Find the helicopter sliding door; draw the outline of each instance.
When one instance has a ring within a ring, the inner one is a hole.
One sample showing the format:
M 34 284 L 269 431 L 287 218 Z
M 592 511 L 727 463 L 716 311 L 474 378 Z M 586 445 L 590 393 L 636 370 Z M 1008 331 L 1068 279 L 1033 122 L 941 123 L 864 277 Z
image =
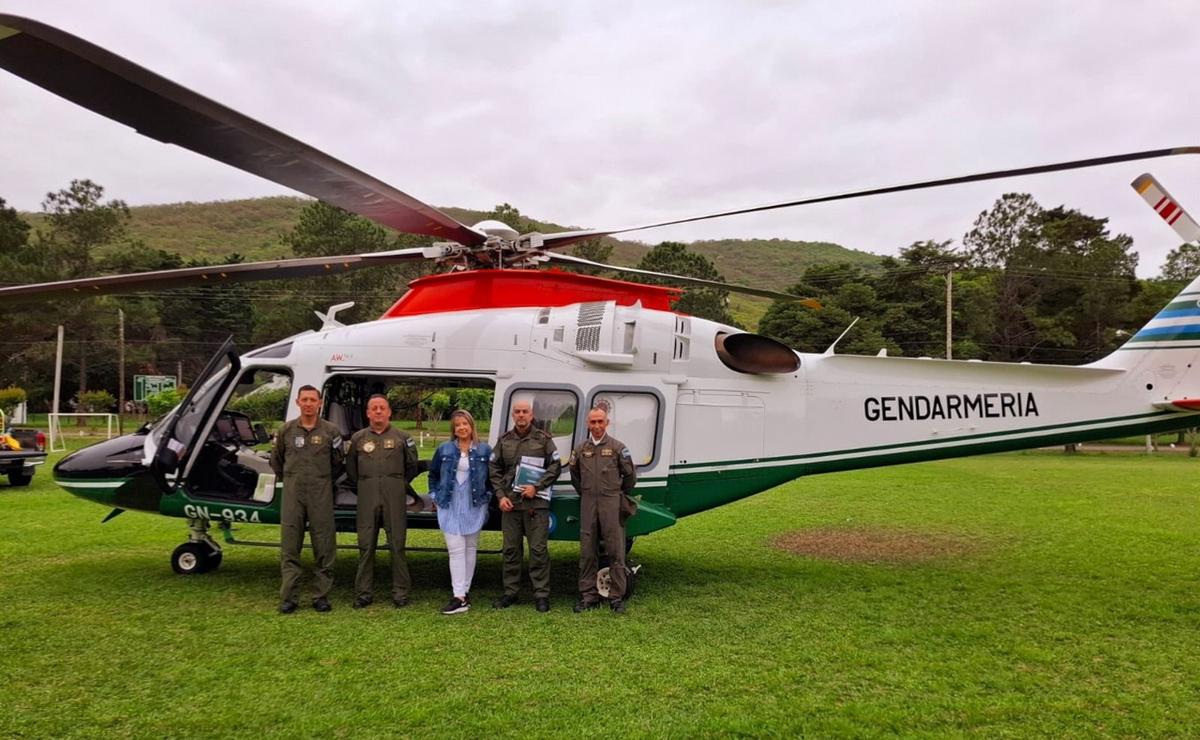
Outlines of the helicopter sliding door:
M 420 470 L 424 470 L 438 445 L 451 438 L 450 414 L 459 408 L 468 411 L 474 419 L 477 433 L 481 440 L 488 439 L 495 398 L 494 382 L 491 378 L 417 375 L 362 369 L 351 373 L 334 374 L 328 378 L 323 389 L 324 407 L 322 416 L 341 430 L 346 441 L 355 432 L 368 426 L 366 407 L 371 396 L 382 395 L 387 399 L 392 412 L 391 425 L 411 436 L 417 446 Z M 419 478 L 411 484 L 409 513 L 418 515 L 417 519 L 410 518 L 410 526 L 421 526 L 421 515 L 433 513 L 427 498 L 419 495 L 426 487 L 425 478 Z M 358 498 L 345 480 L 336 485 L 335 505 L 342 510 L 355 508 Z
M 677 399 L 676 412 L 675 462 L 694 463 L 707 462 L 720 463 L 761 457 L 764 453 L 766 408 L 764 398 L 758 394 L 719 390 L 681 390 Z

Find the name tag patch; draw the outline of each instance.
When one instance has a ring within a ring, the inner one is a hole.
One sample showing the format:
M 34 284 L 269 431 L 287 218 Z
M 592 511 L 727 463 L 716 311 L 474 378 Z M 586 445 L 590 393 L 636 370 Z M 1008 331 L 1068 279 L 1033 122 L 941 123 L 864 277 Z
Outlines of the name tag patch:
M 395 449 L 395 440 L 391 439 L 385 439 L 383 443 L 384 449 Z
M 604 448 L 600 450 L 601 457 L 610 457 L 614 454 L 612 448 Z

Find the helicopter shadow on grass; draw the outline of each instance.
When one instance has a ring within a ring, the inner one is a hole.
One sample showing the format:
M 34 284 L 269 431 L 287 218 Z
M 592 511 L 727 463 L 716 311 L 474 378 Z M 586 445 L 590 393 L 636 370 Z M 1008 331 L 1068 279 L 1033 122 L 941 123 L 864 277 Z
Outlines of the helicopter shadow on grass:
M 629 559 L 630 566 L 642 566 L 633 597 L 644 600 L 686 598 L 712 593 L 756 592 L 766 589 L 804 593 L 816 590 L 826 593 L 860 590 L 910 577 L 928 578 L 927 564 L 900 567 L 878 563 L 840 563 L 786 555 L 756 556 L 723 550 L 706 559 L 640 544 Z M 106 601 L 117 595 L 135 602 L 138 596 L 166 598 L 180 605 L 190 600 L 275 601 L 280 576 L 277 552 L 271 548 L 227 546 L 220 569 L 201 575 L 181 576 L 172 572 L 163 553 L 125 552 L 83 561 L 42 566 L 37 588 L 38 596 L 88 601 L 94 597 Z M 413 552 L 408 557 L 413 603 L 440 603 L 450 592 L 448 561 L 443 552 Z M 553 600 L 575 599 L 578 592 L 578 550 L 571 545 L 551 546 L 551 592 Z M 500 555 L 480 554 L 471 590 L 476 601 L 487 601 L 502 592 Z M 331 597 L 337 604 L 353 601 L 357 553 L 339 549 Z M 390 591 L 390 569 L 386 552 L 376 558 L 374 591 L 377 602 L 385 602 Z M 312 555 L 307 547 L 301 559 L 305 572 L 300 585 L 300 598 L 305 602 L 311 593 Z M 520 598 L 527 603 L 533 601 L 527 574 L 523 572 Z M 952 569 L 944 571 L 947 578 L 962 577 Z
M 281 580 L 277 553 L 271 548 L 226 546 L 221 567 L 212 572 L 182 577 L 170 570 L 166 554 L 124 551 L 92 560 L 42 566 L 37 591 L 50 596 L 59 591 L 80 598 L 94 595 L 109 598 L 121 591 L 203 596 L 232 591 L 242 595 L 275 595 Z M 682 585 L 684 589 L 717 589 L 735 579 L 745 582 L 763 582 L 781 577 L 779 570 L 761 562 L 740 562 L 726 558 L 701 560 L 649 548 L 630 557 L 630 565 L 642 565 L 642 576 L 637 578 L 637 594 L 648 596 L 667 594 Z M 431 595 L 438 600 L 450 592 L 450 572 L 445 553 L 420 552 L 407 555 L 414 602 Z M 578 594 L 578 548 L 551 545 L 551 593 L 554 598 Z M 478 595 L 499 595 L 502 590 L 499 554 L 480 554 L 471 590 Z M 353 600 L 357 553 L 343 550 L 337 554 L 332 595 L 336 600 Z M 391 577 L 388 553 L 378 553 L 374 589 L 378 601 L 388 596 Z M 306 571 L 300 585 L 302 598 L 310 592 L 312 581 L 312 552 L 307 547 L 300 560 Z M 527 572 L 522 573 L 521 598 L 532 601 Z

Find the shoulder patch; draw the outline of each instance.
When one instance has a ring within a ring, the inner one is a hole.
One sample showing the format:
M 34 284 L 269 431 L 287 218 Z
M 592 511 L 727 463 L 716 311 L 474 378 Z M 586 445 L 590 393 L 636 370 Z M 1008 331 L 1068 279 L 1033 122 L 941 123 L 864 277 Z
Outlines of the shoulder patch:
M 406 440 L 406 445 L 409 447 L 415 447 L 415 442 L 411 437 L 407 437 Z
M 560 456 L 559 452 L 556 450 L 551 454 L 551 459 L 552 461 L 556 461 L 560 460 Z
M 627 447 L 623 447 L 620 452 L 621 457 L 626 458 L 631 458 L 631 453 Z
M 343 438 L 340 434 L 335 436 L 334 436 L 331 443 L 334 448 L 343 446 Z

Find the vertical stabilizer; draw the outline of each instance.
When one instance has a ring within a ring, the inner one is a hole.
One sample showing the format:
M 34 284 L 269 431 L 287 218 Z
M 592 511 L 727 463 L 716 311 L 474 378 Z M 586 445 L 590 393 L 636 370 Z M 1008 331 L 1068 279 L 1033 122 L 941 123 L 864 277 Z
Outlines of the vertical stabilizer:
M 1200 348 L 1200 276 L 1195 276 L 1191 282 L 1120 348 L 1095 364 L 1131 368 L 1149 359 L 1157 364 L 1160 351 L 1169 367 L 1181 362 L 1190 370 L 1191 360 Z M 1200 238 L 1200 226 L 1150 173 L 1145 173 L 1130 184 L 1138 193 L 1185 242 L 1194 242 Z
M 1183 349 L 1200 348 L 1200 276 L 1192 280 L 1170 303 L 1161 310 L 1121 348 L 1121 350 L 1134 349 L 1142 350 L 1151 349 Z

